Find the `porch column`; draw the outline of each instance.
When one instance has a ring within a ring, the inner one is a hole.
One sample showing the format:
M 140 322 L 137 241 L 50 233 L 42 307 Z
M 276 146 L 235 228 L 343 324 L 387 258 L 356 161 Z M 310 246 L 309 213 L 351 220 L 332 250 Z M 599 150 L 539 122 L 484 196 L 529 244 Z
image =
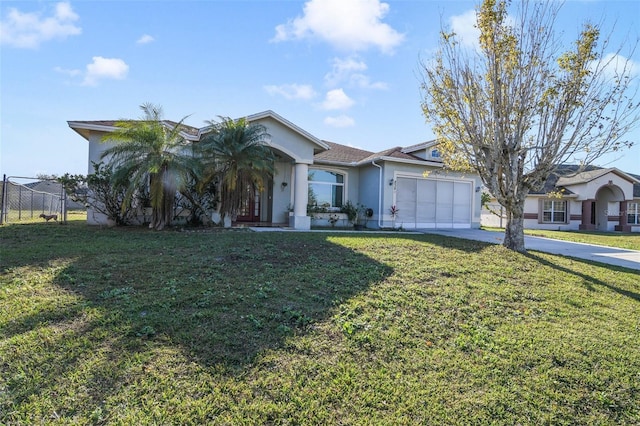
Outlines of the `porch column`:
M 290 225 L 295 229 L 310 230 L 311 220 L 307 215 L 308 191 L 308 164 L 300 163 L 296 163 L 294 166 L 294 215 L 290 219 Z
M 627 232 L 631 232 L 631 228 L 628 224 L 628 218 L 627 214 L 628 202 L 626 201 L 621 201 L 619 207 L 619 225 L 616 225 L 614 229 L 617 231 Z
M 594 202 L 593 200 L 586 200 L 582 202 L 582 221 L 579 226 L 579 230 L 594 230 L 596 226 L 592 224 L 592 206 Z

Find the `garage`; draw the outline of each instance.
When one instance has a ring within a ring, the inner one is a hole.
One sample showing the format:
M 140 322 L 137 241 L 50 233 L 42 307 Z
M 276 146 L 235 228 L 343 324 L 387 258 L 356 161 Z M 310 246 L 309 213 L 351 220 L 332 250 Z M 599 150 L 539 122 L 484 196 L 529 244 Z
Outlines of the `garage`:
M 395 223 L 406 228 L 471 228 L 472 216 L 472 182 L 468 181 L 406 177 L 397 177 L 396 182 L 396 205 L 398 209 Z

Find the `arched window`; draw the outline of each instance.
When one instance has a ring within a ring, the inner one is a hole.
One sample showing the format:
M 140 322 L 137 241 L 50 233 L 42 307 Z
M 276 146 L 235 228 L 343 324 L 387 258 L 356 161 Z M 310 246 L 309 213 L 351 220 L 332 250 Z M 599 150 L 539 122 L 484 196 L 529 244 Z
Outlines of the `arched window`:
M 345 178 L 344 174 L 329 170 L 315 169 L 310 169 L 308 175 L 309 189 L 308 194 L 308 205 L 316 208 L 330 210 L 339 210 L 342 206 L 344 202 L 344 186 Z

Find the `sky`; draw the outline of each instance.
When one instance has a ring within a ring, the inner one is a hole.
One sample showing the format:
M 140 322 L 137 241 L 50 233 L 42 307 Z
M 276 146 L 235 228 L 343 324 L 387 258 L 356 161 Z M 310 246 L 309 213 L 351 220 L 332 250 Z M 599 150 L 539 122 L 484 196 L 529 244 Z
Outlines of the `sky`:
M 430 59 L 436 50 L 441 24 L 451 28 L 465 41 L 473 34 L 475 1 L 382 1 L 378 0 L 240 1 L 2 1 L 0 5 L 0 175 L 33 177 L 40 174 L 87 173 L 88 142 L 69 128 L 66 121 L 132 119 L 141 117 L 140 104 L 151 103 L 162 106 L 165 118 L 198 127 L 219 117 L 238 118 L 270 109 L 318 138 L 376 152 L 396 146 L 407 146 L 431 140 L 434 136 L 421 111 L 421 64 Z M 585 21 L 598 23 L 612 32 L 612 48 L 624 45 L 621 54 L 626 54 L 640 75 L 640 51 L 629 50 L 640 36 L 640 0 L 581 1 L 569 0 L 562 6 L 557 25 L 568 48 Z M 640 174 L 640 128 L 627 135 L 637 145 L 619 155 L 603 157 L 597 164 Z

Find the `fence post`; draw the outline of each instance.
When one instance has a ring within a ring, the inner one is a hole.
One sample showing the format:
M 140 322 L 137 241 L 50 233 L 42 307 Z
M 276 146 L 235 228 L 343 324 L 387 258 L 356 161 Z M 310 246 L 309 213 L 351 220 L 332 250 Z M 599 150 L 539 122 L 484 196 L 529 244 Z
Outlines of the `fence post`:
M 6 174 L 3 174 L 2 192 L 2 196 L 0 200 L 0 224 L 1 226 L 4 222 L 5 211 L 6 187 Z
M 21 219 L 22 209 L 22 185 L 18 186 L 18 209 L 18 221 L 22 220 Z
M 66 191 L 64 187 L 65 186 L 61 184 L 61 200 L 63 212 L 63 217 L 62 219 L 65 224 L 67 223 L 67 196 Z

